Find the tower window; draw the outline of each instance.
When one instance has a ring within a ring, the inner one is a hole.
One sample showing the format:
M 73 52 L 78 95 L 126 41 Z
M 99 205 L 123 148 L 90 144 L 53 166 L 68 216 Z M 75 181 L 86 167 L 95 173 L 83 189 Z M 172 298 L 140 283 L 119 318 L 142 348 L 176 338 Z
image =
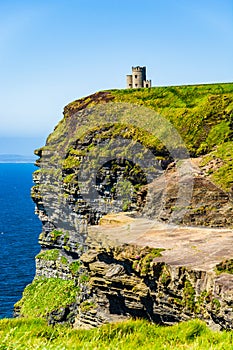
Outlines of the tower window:
M 135 75 L 135 79 L 137 79 L 137 75 Z
M 139 84 L 135 84 L 135 87 L 139 86 L 137 85 Z

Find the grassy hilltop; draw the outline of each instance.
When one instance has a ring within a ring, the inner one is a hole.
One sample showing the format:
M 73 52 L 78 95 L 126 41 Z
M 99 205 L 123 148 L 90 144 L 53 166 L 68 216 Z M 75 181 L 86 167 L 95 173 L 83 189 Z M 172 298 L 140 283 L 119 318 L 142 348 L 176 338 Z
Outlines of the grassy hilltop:
M 232 140 L 233 108 L 233 83 L 225 83 L 223 84 L 189 85 L 185 86 L 156 87 L 145 89 L 111 90 L 105 92 L 105 95 L 98 93 L 75 101 L 66 106 L 64 113 L 65 117 L 81 109 L 93 106 L 100 103 L 105 103 L 110 101 L 130 103 L 150 108 L 169 120 L 178 131 L 184 140 L 191 155 L 195 156 L 206 153 L 211 150 L 213 146 L 220 144 L 226 141 Z
M 157 87 L 149 89 L 127 90 L 117 90 L 112 92 L 115 101 L 134 103 L 153 109 L 171 122 L 175 127 L 184 140 L 191 156 L 195 156 L 206 153 L 211 150 L 214 146 L 233 139 L 233 135 L 232 131 L 233 121 L 233 83 L 228 84 L 215 84 L 163 87 Z
M 222 160 L 213 174 L 210 173 L 211 180 L 225 190 L 229 191 L 233 182 L 233 174 L 232 170 L 233 160 L 233 149 L 232 145 L 233 137 L 233 83 L 224 83 L 220 84 L 189 85 L 185 86 L 155 87 L 147 89 L 112 90 L 98 93 L 75 101 L 67 105 L 64 110 L 64 118 L 48 139 L 50 149 L 55 142 L 59 140 L 65 129 L 68 121 L 75 113 L 87 108 L 111 102 L 124 103 L 145 107 L 153 111 L 171 122 L 183 140 L 188 151 L 191 157 L 202 157 L 208 154 L 208 157 L 204 157 L 201 165 L 205 166 L 216 158 Z M 154 137 L 142 130 L 138 130 L 131 126 L 131 131 L 128 124 L 126 133 L 123 126 L 115 126 L 112 129 L 112 135 L 120 134 L 122 137 L 129 138 L 140 142 L 145 146 L 161 156 L 164 155 L 163 145 Z M 74 160 L 72 164 L 72 151 L 66 161 L 65 168 L 76 164 Z M 95 118 L 93 118 L 93 124 L 88 126 L 89 131 L 95 128 Z M 78 133 L 82 134 L 83 126 L 79 129 Z M 107 134 L 100 137 L 107 138 L 109 131 Z

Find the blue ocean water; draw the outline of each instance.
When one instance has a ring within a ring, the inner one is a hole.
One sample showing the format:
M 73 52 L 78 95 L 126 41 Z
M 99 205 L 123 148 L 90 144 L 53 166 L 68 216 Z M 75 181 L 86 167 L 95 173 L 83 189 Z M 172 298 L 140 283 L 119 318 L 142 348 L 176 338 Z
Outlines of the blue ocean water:
M 7 164 L 1 163 L 0 166 L 0 318 L 12 317 L 14 303 L 20 299 L 25 286 L 31 282 L 35 274 L 35 255 L 39 252 L 40 248 L 38 244 L 38 237 L 41 231 L 41 224 L 34 212 L 35 206 L 30 197 L 30 189 L 33 184 L 32 179 L 32 173 L 37 168 L 32 164 Z

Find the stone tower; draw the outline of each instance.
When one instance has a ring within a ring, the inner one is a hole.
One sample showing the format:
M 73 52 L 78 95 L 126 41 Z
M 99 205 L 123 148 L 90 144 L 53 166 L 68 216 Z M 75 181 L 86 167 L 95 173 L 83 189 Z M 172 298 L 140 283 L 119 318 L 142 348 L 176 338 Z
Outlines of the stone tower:
M 144 66 L 142 67 L 138 66 L 136 67 L 132 67 L 132 75 L 128 75 L 126 76 L 127 84 L 127 88 L 143 88 L 143 87 L 147 88 L 151 87 L 151 80 L 146 80 L 146 67 Z

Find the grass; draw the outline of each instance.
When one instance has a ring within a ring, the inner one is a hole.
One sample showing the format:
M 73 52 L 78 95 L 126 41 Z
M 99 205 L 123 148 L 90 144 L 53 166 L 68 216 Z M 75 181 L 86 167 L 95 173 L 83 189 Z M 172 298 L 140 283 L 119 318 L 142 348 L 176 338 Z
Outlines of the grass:
M 144 106 L 152 109 L 167 119 L 172 123 L 184 140 L 189 151 L 193 155 L 197 155 L 209 152 L 213 146 L 226 141 L 232 139 L 233 99 L 232 100 L 233 88 L 233 83 L 226 84 L 213 84 L 199 85 L 181 86 L 157 87 L 150 89 L 115 90 L 111 92 L 114 97 L 116 102 L 126 102 Z
M 59 250 L 57 249 L 50 249 L 39 253 L 36 257 L 36 259 L 39 259 L 51 261 L 56 261 L 58 259 L 59 255 Z
M 224 190 L 229 191 L 230 191 L 233 185 L 233 142 L 229 141 L 217 146 L 215 150 L 214 150 L 204 157 L 201 166 L 205 166 L 217 159 L 221 160 L 220 161 L 220 165 L 215 169 L 214 168 L 212 172 L 210 175 L 211 180 L 220 187 Z
M 81 263 L 80 261 L 75 261 L 73 262 L 69 265 L 69 268 L 73 276 L 78 275 L 79 269 L 80 271 Z
M 214 84 L 160 87 L 154 87 L 150 89 L 131 89 L 111 90 L 106 92 L 105 100 L 96 98 L 98 93 L 86 98 L 84 105 L 82 99 L 70 103 L 65 109 L 66 110 L 65 117 L 60 122 L 53 133 L 48 137 L 48 144 L 45 148 L 52 150 L 57 148 L 58 142 L 62 150 L 66 149 L 68 151 L 72 145 L 78 139 L 82 139 L 83 135 L 93 129 L 99 130 L 100 123 L 106 126 L 106 116 L 101 117 L 101 108 L 96 108 L 96 114 L 93 109 L 91 115 L 88 115 L 89 123 L 84 122 L 86 117 L 82 120 L 82 116 L 76 117 L 75 112 L 82 109 L 104 104 L 104 114 L 111 115 L 114 113 L 113 104 L 122 103 L 122 107 L 133 105 L 145 107 L 157 113 L 172 124 L 184 140 L 188 150 L 193 156 L 208 153 L 216 145 L 232 139 L 233 107 L 233 83 Z M 115 132 L 122 132 L 124 122 L 129 128 L 124 132 L 131 138 L 133 137 L 142 142 L 146 148 L 156 145 L 161 150 L 161 144 L 154 140 L 152 135 L 146 135 L 146 130 L 153 130 L 153 124 L 156 118 L 156 113 L 152 118 L 140 110 L 137 111 L 138 115 L 138 121 L 136 129 L 130 126 L 131 115 L 127 116 L 121 108 L 116 106 L 115 114 L 117 119 L 115 121 Z M 79 163 L 80 149 L 79 153 L 69 152 L 70 156 L 63 165 L 67 170 L 71 167 L 77 167 Z M 128 106 L 128 113 L 132 115 L 132 111 Z M 105 134 L 101 132 L 102 135 L 107 137 L 108 129 Z M 110 102 L 108 111 L 107 106 L 106 102 Z
M 79 292 L 79 287 L 75 286 L 74 281 L 70 280 L 65 280 L 58 278 L 50 278 L 38 277 L 30 284 L 24 290 L 22 299 L 15 304 L 16 309 L 20 308 L 20 314 L 25 317 L 46 317 L 48 313 L 68 305 L 75 302 L 77 296 Z
M 197 320 L 187 321 L 171 327 L 163 327 L 152 324 L 144 320 L 130 320 L 115 324 L 110 324 L 91 330 L 74 330 L 62 325 L 52 327 L 47 325 L 44 320 L 30 318 L 28 319 L 4 319 L 0 321 L 0 350 L 16 350 L 20 349 L 35 350 L 63 350 L 67 349 L 80 350 L 95 350 L 99 349 L 104 350 L 129 350 L 133 349 L 142 350 L 171 350 L 192 349 L 198 350 L 209 349 L 228 350 L 232 349 L 233 331 L 212 332 L 203 322 Z

